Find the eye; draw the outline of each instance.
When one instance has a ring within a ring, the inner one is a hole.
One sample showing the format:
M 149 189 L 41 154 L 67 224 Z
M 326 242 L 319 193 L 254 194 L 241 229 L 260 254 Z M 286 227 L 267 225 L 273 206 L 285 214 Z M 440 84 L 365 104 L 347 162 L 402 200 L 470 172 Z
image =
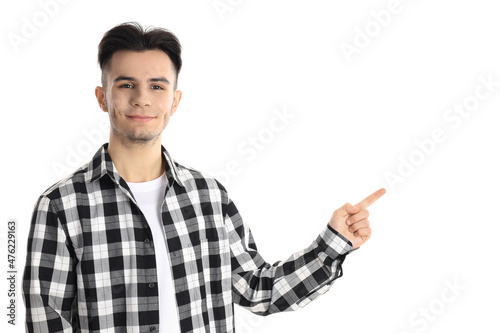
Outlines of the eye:
M 132 85 L 127 83 L 122 85 L 121 84 L 120 88 L 132 88 Z
M 159 85 L 154 85 L 153 84 L 152 89 L 157 90 L 163 90 L 163 87 Z

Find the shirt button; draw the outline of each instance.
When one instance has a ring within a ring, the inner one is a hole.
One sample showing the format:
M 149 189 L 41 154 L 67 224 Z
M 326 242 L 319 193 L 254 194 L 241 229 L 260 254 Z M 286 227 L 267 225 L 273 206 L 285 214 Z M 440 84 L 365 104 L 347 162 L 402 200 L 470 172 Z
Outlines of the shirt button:
M 150 242 L 150 240 L 149 239 L 145 239 L 144 242 L 144 243 L 149 244 Z
M 156 326 L 151 326 L 150 328 L 150 332 L 155 332 L 156 330 Z
M 149 288 L 154 288 L 155 284 L 153 283 L 149 283 Z

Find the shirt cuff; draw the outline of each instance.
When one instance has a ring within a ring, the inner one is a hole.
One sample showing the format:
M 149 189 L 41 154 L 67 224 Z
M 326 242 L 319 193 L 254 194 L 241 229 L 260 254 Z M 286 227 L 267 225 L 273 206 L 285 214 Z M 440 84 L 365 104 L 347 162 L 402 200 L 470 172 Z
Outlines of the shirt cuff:
M 353 247 L 351 242 L 349 240 L 334 229 L 328 224 L 326 228 L 323 231 L 318 237 L 317 242 L 320 248 L 331 258 L 335 260 L 341 255 L 347 254 L 353 251 Z

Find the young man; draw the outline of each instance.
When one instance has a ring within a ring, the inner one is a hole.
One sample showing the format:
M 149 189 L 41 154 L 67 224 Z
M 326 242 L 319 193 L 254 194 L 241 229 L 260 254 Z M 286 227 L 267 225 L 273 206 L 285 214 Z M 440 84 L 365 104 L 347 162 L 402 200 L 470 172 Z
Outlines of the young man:
M 96 96 L 101 109 L 109 114 L 111 126 L 109 142 L 101 147 L 90 162 L 48 189 L 39 197 L 34 210 L 29 237 L 24 275 L 23 294 L 26 307 L 26 327 L 29 332 L 214 332 L 234 332 L 233 303 L 239 304 L 258 314 L 264 315 L 297 309 L 326 292 L 342 273 L 341 265 L 346 255 L 366 242 L 371 236 L 367 207 L 386 192 L 382 188 L 354 206 L 346 204 L 334 212 L 329 223 L 309 247 L 274 265 L 267 264 L 259 254 L 250 231 L 222 185 L 214 179 L 174 161 L 161 143 L 161 135 L 170 118 L 177 110 L 182 94 L 176 87 L 178 75 L 181 68 L 181 47 L 176 37 L 164 28 L 145 30 L 137 23 L 127 23 L 115 27 L 105 34 L 100 44 L 98 57 L 102 72 L 102 87 L 95 88 Z

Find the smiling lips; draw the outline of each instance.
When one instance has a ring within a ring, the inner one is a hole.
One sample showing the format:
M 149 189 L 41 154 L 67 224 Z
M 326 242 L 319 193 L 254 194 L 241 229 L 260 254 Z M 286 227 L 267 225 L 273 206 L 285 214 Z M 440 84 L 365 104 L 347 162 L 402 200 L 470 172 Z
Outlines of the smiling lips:
M 132 115 L 127 117 L 134 121 L 139 122 L 147 122 L 155 118 L 153 117 L 144 116 L 138 115 Z

